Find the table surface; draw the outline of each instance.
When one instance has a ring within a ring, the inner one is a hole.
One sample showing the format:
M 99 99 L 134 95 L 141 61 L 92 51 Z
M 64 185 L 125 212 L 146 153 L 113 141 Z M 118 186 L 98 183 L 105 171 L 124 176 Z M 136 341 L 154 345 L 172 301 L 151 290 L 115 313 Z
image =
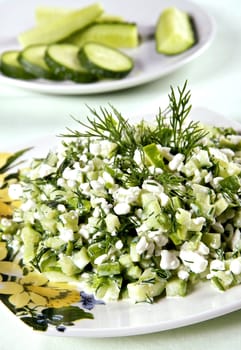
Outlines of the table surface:
M 119 92 L 88 96 L 50 96 L 34 93 L 0 84 L 0 150 L 9 149 L 14 144 L 31 143 L 35 139 L 51 134 L 57 134 L 64 131 L 66 126 L 71 126 L 73 122 L 69 115 L 83 118 L 87 115 L 86 104 L 92 107 L 107 106 L 109 102 L 129 118 L 136 115 L 155 114 L 165 101 L 170 86 L 182 86 L 186 78 L 192 93 L 192 104 L 196 107 L 204 107 L 219 113 L 232 120 L 241 121 L 241 25 L 240 21 L 241 5 L 240 0 L 197 0 L 195 1 L 213 16 L 216 22 L 216 36 L 210 48 L 197 59 L 175 72 L 157 81 L 136 88 L 125 90 Z M 12 317 L 7 309 L 1 308 L 0 327 L 0 350 L 15 349 L 21 350 L 33 346 L 35 350 L 47 348 L 49 350 L 57 348 L 74 350 L 79 348 L 90 349 L 122 349 L 130 350 L 153 349 L 202 349 L 215 346 L 218 350 L 241 348 L 241 311 L 237 311 L 225 316 L 197 324 L 176 329 L 147 335 L 118 338 L 98 339 L 51 337 L 31 331 L 27 328 L 19 327 L 19 322 Z

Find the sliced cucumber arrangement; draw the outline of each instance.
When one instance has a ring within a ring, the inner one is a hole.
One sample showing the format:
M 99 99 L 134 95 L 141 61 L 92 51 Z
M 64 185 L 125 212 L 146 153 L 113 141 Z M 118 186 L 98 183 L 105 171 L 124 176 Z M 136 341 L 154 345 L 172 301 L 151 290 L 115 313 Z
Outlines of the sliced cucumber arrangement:
M 188 14 L 174 7 L 170 7 L 163 11 L 158 20 L 156 28 L 156 37 L 155 35 L 156 43 L 156 48 L 157 52 L 169 55 L 175 55 L 187 50 L 189 48 L 194 45 L 195 41 L 195 37 L 190 18 Z
M 53 79 L 57 79 L 57 76 L 52 72 L 47 64 L 46 65 L 45 58 L 45 54 L 47 47 L 46 45 L 32 45 L 23 50 L 19 55 L 18 59 L 20 63 L 26 71 L 34 75 L 35 77 L 40 78 Z
M 47 64 L 55 75 L 61 79 L 72 80 L 77 82 L 81 82 L 85 83 L 95 81 L 97 80 L 97 76 L 82 66 L 78 58 L 78 53 L 79 49 L 77 46 L 70 44 L 53 44 L 47 48 L 45 56 L 45 60 Z
M 108 46 L 92 42 L 85 44 L 78 54 L 80 61 L 84 67 L 94 74 L 102 78 L 106 78 L 119 79 L 124 77 L 133 69 L 134 63 L 132 59 L 128 56 L 120 51 L 112 48 Z
M 19 51 L 17 50 L 10 50 L 12 51 L 7 51 L 2 54 L 1 56 L 0 63 L 0 67 L 3 74 L 10 77 L 18 79 L 33 79 L 34 77 L 33 75 L 25 71 L 23 67 L 19 62 L 18 59 L 19 55 Z
M 42 78 L 50 80 L 69 80 L 79 83 L 89 83 L 104 79 L 120 79 L 125 77 L 134 69 L 135 61 L 131 56 L 131 49 L 139 47 L 143 42 L 136 23 L 129 22 L 118 15 L 105 13 L 101 4 L 95 3 L 79 9 L 45 6 L 40 6 L 35 9 L 35 27 L 21 33 L 17 38 L 23 49 L 2 53 L 0 70 L 4 75 L 20 79 L 31 79 Z M 165 55 L 175 55 L 184 52 L 196 43 L 195 31 L 189 14 L 175 7 L 165 8 L 158 18 L 155 29 L 155 42 L 156 52 Z M 121 49 L 128 49 L 127 53 Z

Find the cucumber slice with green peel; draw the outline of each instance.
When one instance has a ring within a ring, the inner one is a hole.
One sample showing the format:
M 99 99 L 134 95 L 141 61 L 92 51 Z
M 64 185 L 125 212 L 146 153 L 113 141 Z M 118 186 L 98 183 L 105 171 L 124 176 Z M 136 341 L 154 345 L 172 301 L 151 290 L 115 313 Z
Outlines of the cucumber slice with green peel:
M 54 75 L 58 77 L 59 79 L 70 80 L 77 82 L 86 83 L 96 81 L 97 77 L 81 65 L 78 58 L 78 53 L 79 49 L 77 46 L 70 44 L 55 44 L 48 46 L 45 56 L 45 61 Z
M 122 16 L 114 14 L 104 13 L 96 19 L 95 22 L 100 23 L 104 23 L 108 22 L 113 23 L 120 22 L 124 22 L 124 18 Z
M 134 23 L 122 22 L 113 23 L 109 22 L 107 23 L 96 23 L 83 30 L 73 34 L 72 36 L 67 39 L 67 41 L 81 47 L 88 42 L 94 42 L 110 46 L 114 48 L 133 48 L 137 47 L 139 43 L 137 25 Z
M 24 49 L 20 54 L 18 58 L 19 62 L 23 66 L 24 70 L 32 74 L 38 78 L 43 78 L 56 80 L 57 78 L 53 73 L 48 66 L 45 61 L 45 54 L 47 47 L 46 45 L 31 45 Z
M 133 60 L 127 55 L 123 53 L 117 49 L 112 48 L 106 45 L 91 42 L 85 44 L 79 51 L 78 56 L 81 63 L 85 68 L 94 74 L 101 78 L 119 79 L 124 77 L 130 73 L 134 66 Z
M 35 78 L 35 76 L 27 72 L 19 62 L 18 59 L 20 52 L 21 51 L 15 50 L 10 50 L 12 51 L 7 51 L 2 54 L 0 60 L 0 69 L 3 74 L 9 77 L 15 78 L 18 79 L 22 79 L 27 80 Z
M 45 6 L 38 6 L 35 10 L 35 22 L 37 26 L 44 24 L 46 24 L 51 21 L 56 20 L 57 17 L 65 16 L 71 13 L 73 13 L 77 10 L 70 9 L 65 7 Z M 113 14 L 104 13 L 98 17 L 95 21 L 96 22 L 120 22 L 125 20 L 121 17 L 121 16 Z
M 102 6 L 98 3 L 96 3 L 91 5 L 69 13 L 68 15 L 58 17 L 54 20 L 31 29 L 19 35 L 18 39 L 21 45 L 24 47 L 34 44 L 49 44 L 57 42 L 67 37 L 76 31 L 81 29 L 87 26 L 100 16 L 103 12 Z
M 156 47 L 157 52 L 168 55 L 173 55 L 181 53 L 185 51 L 195 44 L 195 36 L 190 17 L 186 12 L 180 10 L 175 7 L 171 7 L 164 10 L 161 14 L 158 20 L 156 27 L 155 35 Z

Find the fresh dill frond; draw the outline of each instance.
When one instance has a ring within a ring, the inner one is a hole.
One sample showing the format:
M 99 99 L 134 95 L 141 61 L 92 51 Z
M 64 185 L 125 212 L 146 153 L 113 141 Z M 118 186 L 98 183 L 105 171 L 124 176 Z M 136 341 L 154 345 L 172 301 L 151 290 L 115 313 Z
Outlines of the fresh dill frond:
M 202 129 L 198 122 L 190 121 L 188 124 L 187 119 L 191 110 L 190 98 L 191 96 L 190 90 L 187 91 L 187 81 L 182 88 L 178 88 L 177 95 L 172 86 L 169 96 L 169 105 L 163 112 L 160 108 L 154 125 L 141 121 L 138 125 L 133 125 L 117 111 L 117 109 L 110 105 L 110 110 L 101 107 L 100 112 L 89 107 L 88 108 L 94 118 L 87 117 L 87 122 L 83 122 L 74 118 L 81 127 L 81 130 L 75 130 L 67 129 L 69 134 L 60 135 L 66 137 L 79 137 L 94 138 L 111 141 L 117 145 L 117 153 L 132 157 L 136 149 L 140 149 L 146 145 L 153 143 L 159 144 L 165 147 L 170 147 L 173 154 L 180 153 L 184 154 L 187 159 L 190 156 L 194 148 L 201 144 L 201 140 L 206 136 L 207 132 Z
M 94 117 L 94 119 L 87 117 L 88 124 L 74 118 L 82 127 L 84 127 L 83 131 L 67 129 L 71 134 L 60 135 L 66 137 L 77 137 L 96 138 L 109 141 L 117 144 L 118 148 L 118 152 L 121 154 L 133 154 L 136 147 L 135 134 L 135 127 L 128 122 L 128 120 L 123 117 L 114 107 L 110 105 L 111 110 L 101 107 L 99 114 L 96 110 L 89 107 L 88 108 Z
M 171 87 L 171 93 L 169 94 L 170 124 L 172 131 L 172 135 L 171 144 L 174 153 L 182 153 L 187 157 L 185 158 L 189 157 L 193 149 L 199 145 L 201 140 L 207 135 L 207 132 L 203 130 L 200 126 L 198 122 L 190 121 L 187 125 L 187 119 L 192 107 L 190 103 L 190 99 L 191 95 L 190 90 L 186 91 L 187 85 L 187 80 L 182 89 L 178 88 L 178 94 L 177 98 L 173 87 Z
M 168 172 L 164 172 L 160 174 L 158 174 L 153 176 L 155 180 L 163 186 L 164 190 L 164 192 L 172 196 L 177 196 L 181 198 L 183 198 L 186 191 L 183 187 L 184 178 L 180 175 L 176 175 Z

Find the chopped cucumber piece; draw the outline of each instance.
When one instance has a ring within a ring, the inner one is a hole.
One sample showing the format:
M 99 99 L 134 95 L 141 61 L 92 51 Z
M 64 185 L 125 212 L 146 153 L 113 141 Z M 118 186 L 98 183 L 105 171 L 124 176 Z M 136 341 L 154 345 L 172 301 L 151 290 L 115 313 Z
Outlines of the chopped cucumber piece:
M 166 285 L 166 295 L 169 297 L 182 296 L 182 297 L 186 295 L 187 293 L 187 283 L 185 280 L 177 279 L 179 278 L 174 278 L 170 280 L 169 280 Z
M 18 79 L 22 79 L 27 80 L 35 78 L 35 76 L 26 71 L 23 67 L 19 62 L 18 58 L 19 58 L 20 51 L 16 50 L 10 50 L 12 51 L 7 51 L 2 54 L 0 60 L 0 69 L 3 74 L 9 77 Z
M 131 266 L 127 269 L 126 273 L 126 277 L 131 280 L 138 280 L 140 277 L 142 273 L 142 269 L 138 266 L 132 265 L 134 266 Z
M 141 256 L 140 255 L 137 251 L 136 247 L 137 245 L 137 243 L 138 242 L 134 241 L 130 243 L 130 257 L 133 263 L 134 262 L 139 262 L 141 260 Z
M 158 148 L 158 146 L 157 145 L 153 143 L 154 144 L 150 144 L 143 147 L 144 153 L 148 162 L 151 164 L 156 166 L 157 167 L 164 168 L 163 156 Z
M 88 255 L 87 249 L 84 247 L 82 247 L 80 251 L 74 253 L 72 256 L 73 261 L 76 266 L 81 270 L 83 270 L 89 263 L 91 261 Z
M 80 50 L 78 55 L 81 63 L 85 68 L 93 74 L 101 78 L 119 79 L 124 77 L 131 72 L 134 66 L 134 62 L 130 57 L 118 50 L 105 45 L 100 44 L 92 42 L 90 43 L 86 43 Z
M 41 238 L 40 234 L 29 225 L 22 228 L 21 235 L 23 241 L 24 247 L 23 258 L 25 263 L 27 263 L 34 259 L 34 257 L 35 257 L 38 244 Z
M 224 291 L 228 289 L 230 287 L 234 280 L 233 274 L 229 273 L 228 273 L 225 271 L 216 271 L 214 276 L 211 279 L 212 284 L 217 288 L 222 291 Z
M 61 256 L 61 257 L 58 262 L 58 264 L 60 267 L 63 273 L 68 276 L 72 276 L 80 272 L 80 270 L 76 265 L 73 260 L 70 256 Z
M 97 266 L 97 272 L 99 276 L 106 276 L 119 275 L 121 272 L 120 266 L 119 262 L 109 262 L 107 263 L 103 263 Z
M 104 242 L 97 242 L 99 243 L 94 243 L 89 245 L 87 250 L 88 254 L 90 257 L 91 261 L 93 261 L 94 262 L 96 258 L 104 254 L 105 252 L 105 246 Z
M 27 31 L 19 35 L 18 39 L 20 43 L 23 47 L 34 44 L 49 44 L 57 42 L 64 39 L 76 31 L 83 28 L 91 23 L 101 15 L 103 11 L 102 7 L 99 3 L 95 3 L 70 13 L 65 16 L 58 17 L 52 21 L 41 25 Z
M 121 265 L 123 267 L 127 269 L 132 266 L 133 266 L 133 261 L 130 255 L 131 254 L 124 254 L 119 257 L 119 262 Z
M 110 213 L 106 216 L 105 220 L 106 226 L 107 231 L 111 233 L 117 231 L 120 226 L 120 222 L 118 216 Z
M 174 7 L 171 7 L 164 10 L 161 14 L 158 20 L 156 27 L 155 39 L 156 41 L 156 49 L 158 53 L 162 53 L 168 55 L 173 55 L 181 53 L 185 51 L 195 44 L 195 37 L 191 21 L 189 15 L 185 12 Z
M 114 278 L 110 277 L 102 277 L 99 284 L 98 288 L 97 288 L 95 293 L 97 298 L 107 301 L 115 301 L 119 299 L 119 297 L 121 289 L 122 279 L 121 277 L 117 278 L 117 277 Z
M 202 237 L 202 241 L 209 247 L 213 249 L 219 249 L 221 246 L 221 234 L 219 233 L 203 233 Z
M 70 44 L 53 44 L 48 47 L 46 51 L 45 60 L 50 69 L 55 75 L 61 79 L 72 80 L 78 82 L 86 83 L 96 81 L 97 77 L 82 66 L 78 59 L 78 47 L 74 45 Z
M 134 302 L 146 302 L 151 301 L 154 297 L 159 296 L 161 295 L 164 290 L 166 286 L 166 280 L 162 279 L 156 275 L 157 274 L 150 269 L 146 269 L 142 274 L 137 282 L 129 283 L 127 286 L 129 298 Z

